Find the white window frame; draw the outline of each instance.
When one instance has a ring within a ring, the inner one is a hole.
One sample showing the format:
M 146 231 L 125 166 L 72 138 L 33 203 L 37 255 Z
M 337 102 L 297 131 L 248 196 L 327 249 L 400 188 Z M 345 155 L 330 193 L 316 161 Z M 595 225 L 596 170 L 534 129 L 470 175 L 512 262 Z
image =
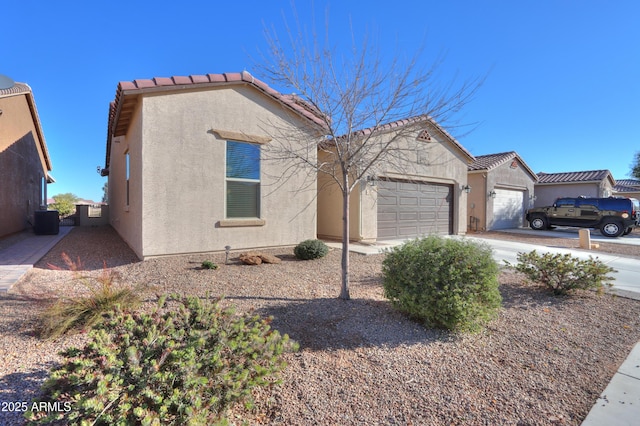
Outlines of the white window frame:
M 130 205 L 130 164 L 131 160 L 129 150 L 126 150 L 124 154 L 125 156 L 125 207 L 128 209 Z
M 224 191 L 224 215 L 225 219 L 230 221 L 241 220 L 239 221 L 248 220 L 255 220 L 261 218 L 261 203 L 262 199 L 261 194 L 261 188 L 262 160 L 260 144 L 236 140 L 227 140 L 225 144 L 225 167 L 224 174 L 225 178 Z M 227 177 L 228 168 L 227 159 L 227 155 L 229 143 L 246 144 L 255 146 L 259 149 L 258 164 L 258 169 L 259 179 Z M 240 182 L 257 183 L 256 205 L 257 212 L 257 216 L 237 217 L 228 217 L 228 211 L 227 186 L 229 182 Z

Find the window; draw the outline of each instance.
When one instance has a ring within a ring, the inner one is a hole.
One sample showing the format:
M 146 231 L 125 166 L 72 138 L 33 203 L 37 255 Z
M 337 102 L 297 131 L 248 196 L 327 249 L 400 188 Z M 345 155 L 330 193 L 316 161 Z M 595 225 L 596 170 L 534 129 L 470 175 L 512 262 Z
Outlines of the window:
M 100 205 L 89 205 L 88 208 L 88 217 L 93 218 L 101 218 L 102 216 L 102 209 Z
M 575 203 L 575 200 L 573 199 L 558 199 L 555 204 L 556 207 L 574 207 Z
M 40 206 L 41 210 L 42 208 L 46 209 L 47 207 L 47 186 L 46 188 L 47 182 L 46 177 L 42 176 L 44 177 L 41 177 L 41 183 Z
M 260 146 L 255 144 L 232 141 L 227 141 L 226 152 L 226 218 L 258 218 L 260 213 L 259 211 L 260 183 Z
M 130 184 L 129 186 L 130 178 L 130 156 L 129 151 L 125 152 L 126 169 L 125 174 L 126 172 L 126 206 L 129 206 L 130 202 Z

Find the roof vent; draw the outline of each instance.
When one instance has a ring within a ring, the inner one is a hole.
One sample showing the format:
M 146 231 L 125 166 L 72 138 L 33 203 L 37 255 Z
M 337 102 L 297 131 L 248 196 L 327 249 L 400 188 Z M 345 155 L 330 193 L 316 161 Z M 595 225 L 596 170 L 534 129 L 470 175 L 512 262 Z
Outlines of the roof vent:
M 433 140 L 431 136 L 427 130 L 424 130 L 418 135 L 417 140 L 418 140 L 426 142 L 432 142 Z

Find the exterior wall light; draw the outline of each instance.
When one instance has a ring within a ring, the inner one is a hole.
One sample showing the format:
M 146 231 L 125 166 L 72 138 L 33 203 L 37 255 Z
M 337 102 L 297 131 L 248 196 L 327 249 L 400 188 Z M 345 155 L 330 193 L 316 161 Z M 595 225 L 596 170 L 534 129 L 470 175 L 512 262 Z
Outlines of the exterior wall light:
M 467 183 L 466 185 L 462 187 L 462 191 L 463 189 L 467 194 L 471 192 L 471 188 Z
M 496 196 L 497 195 L 495 190 L 491 190 L 488 195 L 489 198 L 495 198 Z
M 368 184 L 375 187 L 377 179 L 376 176 L 372 175 L 367 175 L 365 179 Z

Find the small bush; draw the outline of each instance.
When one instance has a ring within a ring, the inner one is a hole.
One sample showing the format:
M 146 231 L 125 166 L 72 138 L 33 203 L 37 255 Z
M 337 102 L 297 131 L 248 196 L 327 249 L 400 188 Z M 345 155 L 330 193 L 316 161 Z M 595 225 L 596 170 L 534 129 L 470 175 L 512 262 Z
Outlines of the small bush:
M 323 241 L 315 239 L 309 239 L 311 240 L 306 240 L 298 244 L 294 249 L 294 253 L 297 258 L 303 260 L 310 260 L 324 257 L 328 253 L 329 249 L 327 245 Z
M 129 287 L 115 288 L 117 275 L 112 271 L 104 267 L 101 274 L 97 277 L 90 277 L 81 273 L 83 268 L 80 260 L 73 262 L 67 254 L 63 252 L 62 257 L 69 270 L 73 272 L 74 280 L 84 286 L 89 292 L 88 296 L 68 297 L 62 297 L 46 308 L 40 317 L 39 333 L 41 337 L 49 339 L 57 338 L 64 334 L 90 328 L 101 321 L 105 313 L 112 311 L 118 306 L 124 309 L 132 308 L 139 305 L 140 299 L 135 290 Z M 49 265 L 55 269 L 60 268 Z
M 40 419 L 36 413 L 26 413 L 26 417 L 38 425 L 61 420 L 70 425 L 97 424 L 101 425 L 226 424 L 226 411 L 238 401 L 249 401 L 252 388 L 276 383 L 272 375 L 286 366 L 280 355 L 287 349 L 295 349 L 295 344 L 274 330 L 270 330 L 269 322 L 256 316 L 236 316 L 232 309 L 223 310 L 217 302 L 203 302 L 195 296 L 178 300 L 178 309 L 170 309 L 164 306 L 164 297 L 152 314 L 115 312 L 91 332 L 89 341 L 83 349 L 70 348 L 61 354 L 65 357 L 63 364 L 53 370 L 43 386 L 43 395 L 33 402 L 48 401 L 71 402 L 72 411 L 52 413 Z
M 586 260 L 581 260 L 568 254 L 555 254 L 549 253 L 539 254 L 534 250 L 528 253 L 517 253 L 518 264 L 514 266 L 505 261 L 508 266 L 526 275 L 529 280 L 546 285 L 555 295 L 565 295 L 576 289 L 593 289 L 600 293 L 604 290 L 605 286 L 610 286 L 614 278 L 607 275 L 616 271 L 598 259 L 590 257 Z
M 203 269 L 210 270 L 214 270 L 218 269 L 218 265 L 212 262 L 207 260 L 202 262 L 201 267 Z
M 496 315 L 502 300 L 498 288 L 498 264 L 493 260 L 491 248 L 484 244 L 463 240 L 431 236 L 427 238 L 413 240 L 391 250 L 383 261 L 383 278 L 384 294 L 392 303 L 394 307 L 430 327 L 442 328 L 453 331 L 477 331 L 485 323 Z

